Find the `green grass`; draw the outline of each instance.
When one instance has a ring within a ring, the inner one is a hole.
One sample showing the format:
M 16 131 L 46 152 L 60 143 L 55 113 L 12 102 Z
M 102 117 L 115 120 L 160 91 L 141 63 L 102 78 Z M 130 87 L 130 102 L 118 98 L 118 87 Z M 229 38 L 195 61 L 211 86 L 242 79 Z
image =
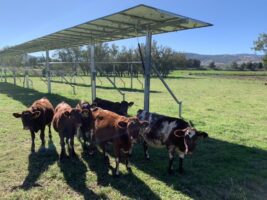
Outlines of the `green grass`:
M 188 75 L 191 71 L 180 71 L 174 73 L 176 78 L 165 79 L 179 99 L 183 101 L 183 117 L 192 120 L 198 129 L 208 132 L 210 137 L 205 140 L 200 140 L 194 155 L 185 157 L 185 175 L 176 174 L 172 176 L 167 175 L 167 150 L 150 149 L 151 161 L 145 161 L 141 144 L 136 145 L 131 159 L 132 173 L 128 173 L 124 165 L 120 166 L 121 175 L 119 179 L 113 177 L 111 170 L 104 163 L 102 155 L 98 152 L 93 158 L 83 153 L 81 146 L 76 139 L 75 146 L 79 159 L 72 159 L 60 164 L 57 159 L 60 148 L 58 134 L 53 130 L 53 141 L 47 141 L 46 150 L 31 154 L 30 149 L 31 144 L 30 135 L 27 131 L 22 130 L 21 122 L 12 116 L 13 112 L 22 111 L 35 100 L 44 96 L 48 97 L 54 105 L 64 100 L 74 106 L 81 99 L 91 100 L 91 91 L 89 78 L 78 79 L 77 95 L 72 95 L 72 88 L 56 80 L 52 84 L 53 94 L 48 95 L 46 85 L 38 78 L 33 78 L 33 89 L 24 89 L 21 82 L 17 81 L 17 86 L 12 85 L 13 80 L 8 77 L 8 83 L 0 83 L 0 177 L 0 199 L 266 199 L 267 193 L 267 100 L 267 88 L 265 84 L 267 77 L 261 74 L 260 78 L 256 77 L 250 78 L 229 77 L 230 73 L 223 77 Z M 178 108 L 159 80 L 151 79 L 151 111 L 173 116 L 178 116 Z M 143 94 L 141 86 L 134 79 L 134 89 L 125 89 L 126 100 L 135 101 L 134 106 L 129 109 L 129 114 L 134 115 L 138 109 L 143 107 Z M 121 95 L 102 77 L 102 86 L 98 80 L 97 96 L 113 100 L 121 100 Z M 115 166 L 112 147 L 110 153 L 111 168 Z M 127 88 L 131 87 L 129 78 L 124 78 Z M 39 134 L 36 138 L 36 150 L 40 144 Z M 178 159 L 175 159 L 175 168 L 178 169 Z M 118 86 L 123 87 L 122 83 L 117 79 Z

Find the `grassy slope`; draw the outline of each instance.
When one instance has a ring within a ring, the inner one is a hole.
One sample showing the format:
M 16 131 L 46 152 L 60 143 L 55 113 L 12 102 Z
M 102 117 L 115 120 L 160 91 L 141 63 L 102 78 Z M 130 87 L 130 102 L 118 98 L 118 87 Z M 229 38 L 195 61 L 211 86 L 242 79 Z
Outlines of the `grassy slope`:
M 166 150 L 151 150 L 151 162 L 144 161 L 141 144 L 136 146 L 131 160 L 133 173 L 129 174 L 122 164 L 120 168 L 122 174 L 120 179 L 113 178 L 109 169 L 103 163 L 103 158 L 99 153 L 92 158 L 82 152 L 81 146 L 77 140 L 75 146 L 80 158 L 61 164 L 56 161 L 59 150 L 59 140 L 57 135 L 53 130 L 53 141 L 48 142 L 49 147 L 45 152 L 39 151 L 34 154 L 30 154 L 30 134 L 22 130 L 22 126 L 20 121 L 12 117 L 11 112 L 20 111 L 37 99 L 43 96 L 47 96 L 55 105 L 63 100 L 73 105 L 77 103 L 78 99 L 90 99 L 90 88 L 85 86 L 87 80 L 77 79 L 81 85 L 77 89 L 78 95 L 73 95 L 70 87 L 60 83 L 52 83 L 54 95 L 47 95 L 45 84 L 37 78 L 32 78 L 34 85 L 34 90 L 26 90 L 21 87 L 22 83 L 18 82 L 18 86 L 13 86 L 11 78 L 8 83 L 0 83 L 0 132 L 1 136 L 0 147 L 0 197 L 8 199 L 72 199 L 95 198 L 126 199 L 130 198 L 141 199 L 186 199 L 190 198 L 201 199 L 238 199 L 251 198 L 264 199 L 267 194 L 267 138 L 266 134 L 267 126 L 267 107 L 266 103 L 267 89 L 263 79 L 246 79 L 202 77 L 194 76 L 177 77 L 166 80 L 174 91 L 183 102 L 183 116 L 195 122 L 196 127 L 209 133 L 210 138 L 199 142 L 195 155 L 186 157 L 185 164 L 186 173 L 182 176 L 177 173 L 173 176 L 166 175 L 167 157 Z M 152 78 L 151 85 L 151 111 L 173 116 L 177 116 L 179 109 L 158 80 Z M 126 98 L 136 103 L 129 111 L 133 116 L 138 109 L 143 107 L 143 94 L 140 86 L 135 80 L 134 91 L 126 91 Z M 118 93 L 112 89 L 108 82 L 102 77 L 102 84 L 97 90 L 97 96 L 115 100 L 121 99 Z M 37 134 L 36 143 L 36 149 L 41 144 Z M 111 151 L 111 166 L 115 166 Z M 129 79 L 125 79 L 128 87 L 129 87 Z M 175 166 L 177 169 L 179 163 L 175 162 Z M 122 85 L 118 79 L 118 85 Z

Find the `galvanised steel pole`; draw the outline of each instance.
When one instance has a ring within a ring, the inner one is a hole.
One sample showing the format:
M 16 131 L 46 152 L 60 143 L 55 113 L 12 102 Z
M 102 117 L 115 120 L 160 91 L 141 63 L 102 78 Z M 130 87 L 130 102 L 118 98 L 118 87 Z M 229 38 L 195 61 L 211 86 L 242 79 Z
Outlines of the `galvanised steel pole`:
M 51 76 L 50 69 L 49 56 L 49 52 L 50 51 L 46 50 L 46 73 L 47 79 L 48 93 L 51 94 Z
M 92 103 L 95 99 L 96 97 L 96 76 L 95 61 L 95 46 L 93 45 L 92 44 L 90 50 L 88 48 L 88 51 L 90 51 L 90 62 L 91 76 L 91 89 L 92 99 Z
M 145 74 L 144 81 L 144 110 L 148 112 L 149 112 L 150 93 L 150 81 L 151 63 L 151 48 L 152 34 L 150 30 L 148 30 L 146 38 L 146 42 L 145 57 Z

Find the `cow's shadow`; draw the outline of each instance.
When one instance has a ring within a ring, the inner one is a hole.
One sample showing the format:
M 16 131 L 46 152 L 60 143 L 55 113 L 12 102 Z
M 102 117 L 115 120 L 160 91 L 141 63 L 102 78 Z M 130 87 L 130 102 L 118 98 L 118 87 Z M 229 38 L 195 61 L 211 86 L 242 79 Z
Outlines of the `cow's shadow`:
M 121 193 L 122 194 L 132 199 L 156 199 L 154 200 L 160 199 L 160 197 L 150 189 L 150 188 L 144 181 L 140 179 L 130 171 L 125 174 L 121 173 L 119 177 L 115 177 L 114 174 L 109 172 L 114 171 L 114 168 L 112 168 L 107 160 L 105 160 L 103 155 L 102 152 L 97 151 L 93 156 L 90 156 L 85 152 L 82 153 L 82 157 L 87 163 L 90 170 L 96 174 L 97 178 L 97 184 L 101 186 L 110 186 Z M 125 166 L 122 162 L 120 165 L 120 169 L 125 168 Z M 115 158 L 110 158 L 113 159 Z
M 9 83 L 0 83 L 0 92 L 15 100 L 20 102 L 27 107 L 29 107 L 35 100 L 40 99 L 44 97 L 47 97 L 54 106 L 63 101 L 64 101 L 72 106 L 76 106 L 79 101 L 78 99 L 72 99 L 56 94 L 49 94 L 37 91 L 37 90 L 32 89 L 24 88 L 20 86 Z
M 83 196 L 84 199 L 107 199 L 107 197 L 103 194 L 98 195 L 91 190 L 90 190 L 86 184 L 86 179 L 87 167 L 79 157 L 73 158 L 69 157 L 60 162 L 58 162 L 58 165 L 61 171 L 62 172 L 67 184 L 74 190 Z
M 211 138 L 209 138 L 204 141 L 200 141 L 194 154 L 190 156 L 185 156 L 184 163 L 185 174 L 178 174 L 178 164 L 179 160 L 177 155 L 174 162 L 176 171 L 174 175 L 168 175 L 167 171 L 168 161 L 168 155 L 167 150 L 161 150 L 149 148 L 150 156 L 150 161 L 146 161 L 144 158 L 144 153 L 141 145 L 136 146 L 133 153 L 132 162 L 137 168 L 172 187 L 177 190 L 195 199 L 205 199 L 209 196 L 209 199 L 240 199 L 253 198 L 257 195 L 267 195 L 267 152 L 253 147 L 249 147 L 242 145 L 235 144 Z
M 42 185 L 38 183 L 37 182 L 40 176 L 52 165 L 58 160 L 58 154 L 56 150 L 56 148 L 51 138 L 48 142 L 48 148 L 44 148 L 43 146 L 40 146 L 39 150 L 35 153 L 31 153 L 28 158 L 28 163 L 29 161 L 28 168 L 28 174 L 21 185 L 13 187 L 12 190 L 19 188 L 19 189 L 28 190 L 32 188 L 33 187 L 42 187 Z

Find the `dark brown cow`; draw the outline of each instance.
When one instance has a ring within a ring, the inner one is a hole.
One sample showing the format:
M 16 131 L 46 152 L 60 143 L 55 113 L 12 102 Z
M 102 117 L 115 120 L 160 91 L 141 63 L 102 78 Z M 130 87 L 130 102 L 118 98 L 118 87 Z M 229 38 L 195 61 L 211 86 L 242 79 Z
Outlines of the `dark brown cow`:
M 170 174 L 173 173 L 173 162 L 175 151 L 177 151 L 179 155 L 179 172 L 182 173 L 183 171 L 183 159 L 186 154 L 192 154 L 195 148 L 196 144 L 196 140 L 200 137 L 207 138 L 208 134 L 204 132 L 196 130 L 195 128 L 191 127 L 190 123 L 187 122 L 182 119 L 165 116 L 154 113 L 150 113 L 143 110 L 138 110 L 137 117 L 141 120 L 148 120 L 150 124 L 148 128 L 144 131 L 139 133 L 144 140 L 144 149 L 146 158 L 149 159 L 148 149 L 148 145 L 156 148 L 167 147 L 169 154 L 169 164 L 168 171 Z
M 120 102 L 114 102 L 107 100 L 99 98 L 97 98 L 93 101 L 93 105 L 101 108 L 107 110 L 114 112 L 120 115 L 126 116 L 128 112 L 128 108 L 132 106 L 135 103 L 133 102 L 122 101 Z
M 131 118 L 124 117 L 110 111 L 99 108 L 95 108 L 92 113 L 95 120 L 95 127 L 94 134 L 95 142 L 99 144 L 103 150 L 104 156 L 107 157 L 105 147 L 108 142 L 112 142 L 113 144 L 116 164 L 115 173 L 116 176 L 119 175 L 119 163 L 121 159 L 121 152 L 123 152 L 125 156 L 126 164 L 127 169 L 130 169 L 128 162 L 128 155 L 132 145 L 132 139 L 136 138 L 141 130 L 147 126 L 148 126 L 148 122 L 139 120 L 135 117 Z
M 81 127 L 82 123 L 82 110 L 78 108 L 73 108 L 68 104 L 64 102 L 61 103 L 56 106 L 55 111 L 55 112 L 53 120 L 53 126 L 55 130 L 55 131 L 59 133 L 61 149 L 60 158 L 60 160 L 64 158 L 66 156 L 65 143 L 64 139 L 66 139 L 66 142 L 71 148 L 70 152 L 71 156 L 76 156 L 76 154 L 74 150 L 74 137 L 77 131 L 77 129 Z
M 23 128 L 30 131 L 31 133 L 31 137 L 32 141 L 31 150 L 33 153 L 35 150 L 35 133 L 41 130 L 40 137 L 43 147 L 45 144 L 45 126 L 48 125 L 49 131 L 49 136 L 50 140 L 52 138 L 51 131 L 51 123 L 54 113 L 54 109 L 52 105 L 48 99 L 47 98 L 43 98 L 39 100 L 37 100 L 26 110 L 21 113 L 13 113 L 13 116 L 17 118 L 21 118 L 23 124 Z
M 92 135 L 93 123 L 94 123 L 92 115 L 90 103 L 86 101 L 81 101 L 77 104 L 76 108 L 77 108 L 81 109 L 83 113 L 82 116 L 82 125 L 78 131 L 78 135 L 77 135 L 79 139 L 82 138 L 83 140 L 83 146 L 84 150 L 87 146 L 86 143 L 89 143 L 92 148 Z

